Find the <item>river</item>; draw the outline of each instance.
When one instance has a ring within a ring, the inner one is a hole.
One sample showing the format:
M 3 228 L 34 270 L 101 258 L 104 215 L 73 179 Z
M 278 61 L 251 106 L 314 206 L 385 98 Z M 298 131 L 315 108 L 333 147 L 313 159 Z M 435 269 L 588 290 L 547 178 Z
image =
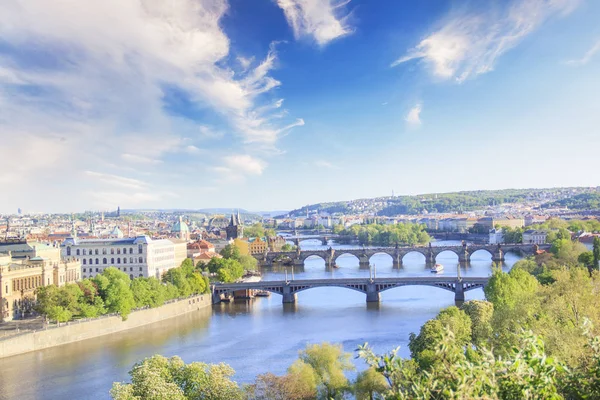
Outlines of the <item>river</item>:
M 408 356 L 408 337 L 411 332 L 418 332 L 423 323 L 434 316 L 443 308 L 454 304 L 454 294 L 437 288 L 408 286 L 382 292 L 381 303 L 367 305 L 364 294 L 340 288 L 316 288 L 299 293 L 297 304 L 283 306 L 279 295 L 217 306 L 125 332 L 12 357 L 0 360 L 0 399 L 108 399 L 113 381 L 128 381 L 128 371 L 135 362 L 155 354 L 169 356 L 178 355 L 186 362 L 199 361 L 211 363 L 222 362 L 230 364 L 236 371 L 235 380 L 241 384 L 251 382 L 257 374 L 268 372 L 282 374 L 307 344 L 325 341 L 341 343 L 346 351 L 353 351 L 360 343 L 369 342 L 379 353 L 401 346 L 400 355 Z M 327 277 L 369 277 L 369 270 L 359 268 L 357 259 L 352 256 L 338 258 L 339 269 L 326 270 L 324 260 L 310 258 L 303 269 L 294 268 L 295 279 L 313 279 Z M 391 256 L 374 255 L 370 262 L 375 265 L 377 277 L 431 275 L 421 254 L 412 253 L 405 256 L 402 268 L 393 268 Z M 470 266 L 461 268 L 461 276 L 489 276 L 492 269 L 491 255 L 481 251 L 474 254 Z M 456 254 L 443 252 L 437 258 L 445 266 L 444 275 L 456 276 L 458 261 Z M 280 280 L 285 277 L 285 269 L 264 269 L 263 280 Z M 484 298 L 482 289 L 466 292 L 466 300 Z M 503 268 L 508 270 L 520 257 L 508 253 Z M 304 241 L 301 248 L 311 249 L 322 248 L 318 242 Z M 361 361 L 357 361 L 358 369 L 365 368 Z M 291 279 L 291 267 L 287 273 Z

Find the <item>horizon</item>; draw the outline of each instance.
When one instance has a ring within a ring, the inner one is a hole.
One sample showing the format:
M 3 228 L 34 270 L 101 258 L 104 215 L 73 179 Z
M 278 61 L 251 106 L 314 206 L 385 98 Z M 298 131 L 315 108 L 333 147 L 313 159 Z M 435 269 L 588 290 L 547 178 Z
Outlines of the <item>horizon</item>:
M 270 209 L 262 209 L 258 210 L 241 207 L 228 207 L 224 206 L 210 207 L 184 207 L 180 208 L 168 207 L 144 208 L 127 208 L 118 206 L 113 209 L 94 209 L 73 211 L 55 212 L 33 211 L 22 210 L 21 216 L 45 214 L 82 214 L 90 212 L 114 212 L 119 208 L 121 212 L 209 212 L 207 210 L 216 210 L 220 209 L 225 210 L 238 210 L 250 214 L 255 214 L 279 212 L 283 212 L 288 213 L 301 208 L 318 204 L 324 204 L 346 202 L 384 198 L 392 198 L 392 195 L 386 196 L 377 196 L 340 200 L 318 202 L 314 202 L 291 208 L 286 209 L 281 207 Z M 421 193 L 412 195 L 394 194 L 393 198 L 403 197 L 414 197 L 434 195 L 442 195 L 481 192 L 492 192 L 518 190 L 552 190 L 581 189 L 598 190 L 600 186 L 555 186 L 557 187 L 521 188 L 483 189 L 458 191 Z M 8 213 L 0 213 L 4 215 L 17 215 L 17 213 L 10 212 Z
M 90 6 L 68 1 L 52 5 L 40 0 L 0 5 L 0 156 L 4 161 L 0 183 L 11 192 L 0 205 L 0 213 L 13 213 L 18 209 L 55 213 L 82 210 L 193 208 L 295 209 L 310 204 L 401 195 L 412 195 L 515 188 L 596 187 L 596 149 L 600 146 L 597 72 L 600 65 L 600 31 L 595 16 L 600 14 L 600 3 L 582 0 L 513 0 L 484 4 L 447 0 L 433 4 L 413 1 L 378 4 L 365 0 L 335 1 L 277 0 L 180 0 L 169 5 L 111 0 Z

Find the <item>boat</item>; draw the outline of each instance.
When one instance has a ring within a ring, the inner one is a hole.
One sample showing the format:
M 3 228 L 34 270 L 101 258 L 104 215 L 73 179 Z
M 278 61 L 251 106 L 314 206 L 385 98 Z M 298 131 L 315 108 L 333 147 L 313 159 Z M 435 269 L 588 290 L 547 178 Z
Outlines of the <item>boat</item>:
M 253 295 L 256 297 L 269 297 L 271 293 L 267 291 L 258 291 Z
M 431 268 L 431 272 L 434 273 L 438 273 L 443 271 L 444 270 L 444 266 L 441 264 L 437 264 L 437 263 Z

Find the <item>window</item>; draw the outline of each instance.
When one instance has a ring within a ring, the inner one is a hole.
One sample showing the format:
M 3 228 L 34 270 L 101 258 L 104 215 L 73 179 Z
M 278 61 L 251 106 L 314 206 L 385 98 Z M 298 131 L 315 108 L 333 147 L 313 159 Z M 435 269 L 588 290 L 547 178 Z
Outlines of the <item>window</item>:
M 93 255 L 93 250 L 91 249 L 89 249 L 88 252 L 89 255 Z
M 143 274 L 139 274 L 139 277 L 143 277 Z
M 133 254 L 133 248 L 130 248 L 129 250 L 129 254 Z
M 121 263 L 121 259 L 119 258 L 117 258 L 117 264 L 120 264 Z
M 97 258 L 94 260 L 96 261 L 95 264 L 99 264 L 99 259 Z
M 106 248 L 103 248 L 102 250 L 102 254 L 105 255 L 107 254 L 107 252 Z
M 107 258 L 103 258 L 103 264 L 107 264 Z
M 100 269 L 96 268 L 96 272 L 100 271 L 98 270 Z
M 123 248 L 123 254 L 127 254 L 127 248 Z
M 82 251 L 82 255 L 86 255 L 86 249 L 83 249 Z
M 130 267 L 130 271 L 133 271 L 133 267 Z
M 130 274 L 130 279 L 134 279 L 133 276 L 133 274 Z
M 119 248 L 117 248 L 117 254 L 120 254 L 121 253 L 121 249 Z
M 141 257 L 139 257 L 139 263 L 143 263 L 143 258 Z
M 111 259 L 111 264 L 114 264 L 114 260 L 116 259 L 112 258 Z
M 139 244 L 138 247 L 138 253 L 141 254 L 143 253 L 143 248 L 142 244 Z
M 115 254 L 114 248 L 111 248 L 111 254 L 115 255 L 113 254 Z
M 123 259 L 123 263 L 126 264 L 127 263 L 127 259 L 125 256 Z
M 86 261 L 88 260 L 84 259 L 81 261 L 83 261 L 83 265 L 86 265 Z
M 93 264 L 93 261 L 91 257 L 89 260 L 89 263 L 90 265 Z
M 71 247 L 67 247 L 67 255 L 70 256 L 71 254 Z
M 142 267 L 139 267 L 139 271 L 142 271 L 143 270 Z
M 76 249 L 76 255 L 80 255 L 80 249 Z
M 95 255 L 98 255 L 99 254 L 99 250 L 97 249 L 95 249 Z
M 130 263 L 134 263 L 133 258 L 134 257 L 130 257 Z
M 82 272 L 86 272 L 86 268 L 83 268 Z

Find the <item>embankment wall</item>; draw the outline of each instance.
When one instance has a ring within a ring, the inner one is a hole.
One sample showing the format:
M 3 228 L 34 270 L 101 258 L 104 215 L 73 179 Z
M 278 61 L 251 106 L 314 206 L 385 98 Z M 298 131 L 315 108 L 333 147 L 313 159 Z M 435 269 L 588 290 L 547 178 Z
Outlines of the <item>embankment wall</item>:
M 0 358 L 7 357 L 79 341 L 119 332 L 175 317 L 187 313 L 211 306 L 211 296 L 206 294 L 191 297 L 166 304 L 160 307 L 133 311 L 124 322 L 119 315 L 113 315 L 82 321 L 74 321 L 65 323 L 60 326 L 37 331 L 20 334 L 0 340 Z

